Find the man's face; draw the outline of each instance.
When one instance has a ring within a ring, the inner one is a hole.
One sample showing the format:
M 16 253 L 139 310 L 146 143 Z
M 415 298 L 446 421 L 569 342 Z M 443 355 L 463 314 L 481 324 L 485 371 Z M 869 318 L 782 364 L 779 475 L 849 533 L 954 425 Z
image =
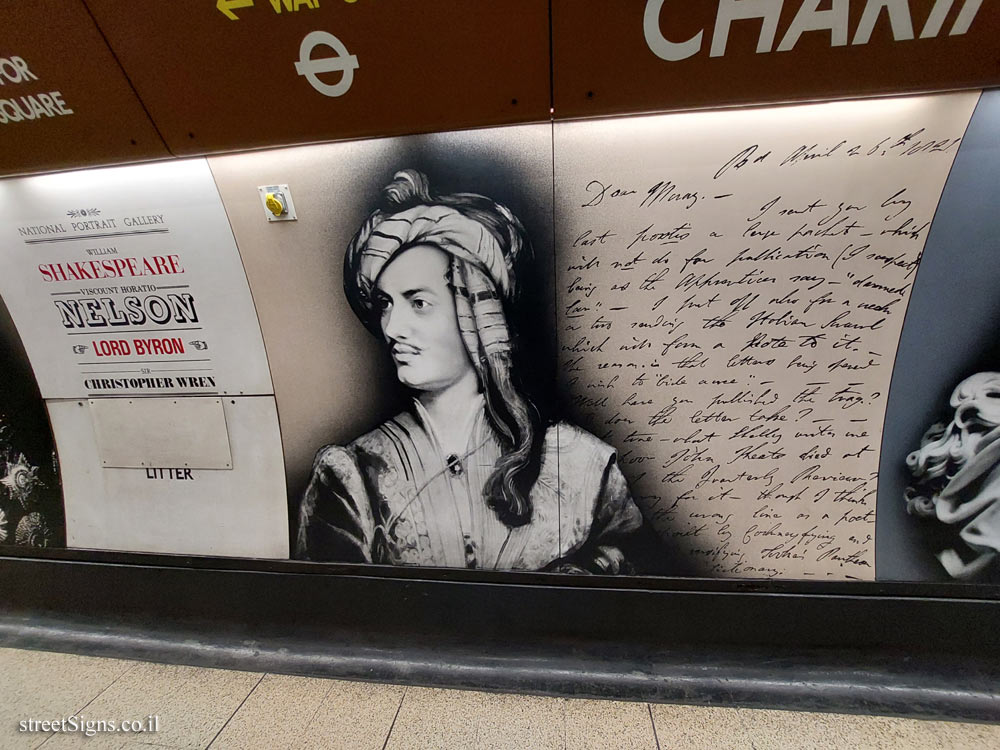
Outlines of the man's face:
M 430 245 L 416 245 L 406 250 L 390 261 L 377 279 L 376 298 L 381 309 L 381 328 L 397 368 L 397 375 L 401 383 L 417 390 L 431 392 L 446 389 L 473 369 L 459 331 L 453 293 L 447 282 L 449 255 Z

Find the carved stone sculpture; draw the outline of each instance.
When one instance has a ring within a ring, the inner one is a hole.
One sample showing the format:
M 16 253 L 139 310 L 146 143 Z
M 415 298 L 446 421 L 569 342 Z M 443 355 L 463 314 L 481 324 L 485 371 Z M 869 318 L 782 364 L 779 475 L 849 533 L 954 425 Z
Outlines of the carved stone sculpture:
M 954 411 L 950 422 L 933 424 L 923 436 L 920 448 L 907 456 L 906 462 L 913 479 L 905 494 L 908 511 L 912 514 L 935 519 L 956 529 L 962 544 L 956 544 L 957 549 L 945 549 L 936 556 L 953 578 L 970 579 L 990 567 L 1000 551 L 1000 372 L 981 372 L 966 378 L 955 389 L 949 402 Z

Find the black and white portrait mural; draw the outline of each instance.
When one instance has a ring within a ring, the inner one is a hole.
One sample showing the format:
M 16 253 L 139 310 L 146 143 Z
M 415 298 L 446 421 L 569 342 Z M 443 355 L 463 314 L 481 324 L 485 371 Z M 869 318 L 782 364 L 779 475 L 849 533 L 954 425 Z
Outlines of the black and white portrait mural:
M 284 448 L 291 555 L 309 561 L 504 570 L 834 580 L 976 576 L 992 565 L 989 464 L 993 451 L 988 373 L 1000 372 L 987 341 L 995 329 L 997 283 L 984 237 L 958 241 L 946 222 L 977 223 L 962 207 L 991 205 L 983 184 L 949 198 L 988 151 L 995 98 L 964 91 L 943 95 L 531 125 L 302 147 L 208 159 L 240 248 L 267 350 Z M 297 221 L 267 222 L 257 187 L 284 184 L 294 196 Z M 959 301 L 981 324 L 949 311 Z
M 321 561 L 618 574 L 647 568 L 649 532 L 618 465 L 614 447 L 560 418 L 555 389 L 555 322 L 552 247 L 551 125 L 534 125 L 313 147 L 211 159 L 211 165 L 230 214 L 257 305 L 275 384 L 288 474 L 293 557 Z M 259 205 L 245 199 L 246 181 L 285 181 L 294 193 L 300 220 L 281 226 L 260 227 Z
M 519 303 L 519 285 L 526 275 L 546 272 L 534 266 L 530 239 L 521 221 L 505 206 L 475 192 L 438 194 L 423 173 L 409 169 L 398 172 L 384 189 L 382 203 L 365 220 L 347 248 L 344 266 L 346 295 L 357 316 L 388 348 L 399 380 L 413 396 L 408 408 L 345 446 L 328 446 L 319 451 L 302 505 L 295 554 L 303 559 L 496 569 L 549 570 L 614 574 L 633 570 L 626 551 L 644 521 L 617 466 L 615 450 L 579 427 L 551 420 L 531 396 L 518 365 L 518 340 L 509 311 Z
M 19 337 L 4 303 L 0 300 L 0 545 L 24 547 L 65 547 L 64 510 L 58 464 L 51 431 L 39 391 Z
M 665 558 L 619 467 L 617 446 L 565 419 L 556 388 L 557 319 L 552 238 L 552 128 L 547 124 L 326 145 L 210 159 L 210 164 L 231 217 L 258 311 L 275 385 L 288 477 L 292 556 L 303 560 L 613 575 L 661 570 Z M 246 184 L 288 183 L 298 212 L 297 222 L 266 224 Z

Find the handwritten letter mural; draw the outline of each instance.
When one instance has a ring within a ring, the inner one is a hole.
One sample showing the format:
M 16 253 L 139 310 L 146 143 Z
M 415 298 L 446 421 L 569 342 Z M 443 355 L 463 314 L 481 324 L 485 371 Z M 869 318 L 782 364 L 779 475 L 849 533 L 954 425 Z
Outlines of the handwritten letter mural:
M 607 120 L 555 125 L 557 282 L 562 385 L 574 418 L 616 447 L 633 494 L 666 543 L 701 573 L 715 576 L 873 578 L 876 480 L 882 424 L 895 350 L 921 253 L 940 194 L 978 97 L 975 92 L 942 96 Z

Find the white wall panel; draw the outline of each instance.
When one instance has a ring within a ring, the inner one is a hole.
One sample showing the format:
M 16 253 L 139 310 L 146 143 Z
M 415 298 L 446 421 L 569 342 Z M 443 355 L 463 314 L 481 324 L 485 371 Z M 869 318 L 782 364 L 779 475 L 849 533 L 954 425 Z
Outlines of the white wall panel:
M 272 396 L 224 398 L 222 404 L 232 455 L 232 469 L 198 469 L 183 465 L 200 463 L 197 446 L 193 444 L 188 457 L 178 453 L 177 464 L 143 468 L 108 468 L 103 465 L 91 402 L 85 399 L 54 400 L 47 403 L 62 468 L 67 522 L 67 545 L 71 547 L 179 554 L 284 558 L 288 557 L 288 530 L 285 482 L 276 407 Z M 166 432 L 159 436 L 167 442 L 177 439 Z

